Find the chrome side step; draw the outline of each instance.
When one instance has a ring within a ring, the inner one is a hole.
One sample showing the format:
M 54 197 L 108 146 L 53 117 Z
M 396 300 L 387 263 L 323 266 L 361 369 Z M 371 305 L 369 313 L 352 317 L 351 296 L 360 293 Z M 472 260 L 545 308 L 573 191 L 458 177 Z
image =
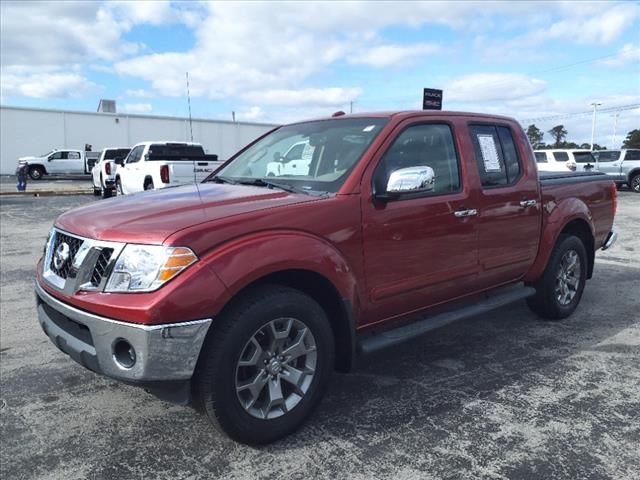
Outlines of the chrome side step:
M 536 290 L 532 287 L 520 286 L 511 287 L 507 290 L 500 290 L 481 299 L 474 304 L 428 317 L 397 328 L 366 336 L 357 341 L 358 353 L 366 355 L 382 349 L 403 343 L 431 331 L 459 320 L 486 313 L 501 307 L 534 295 Z

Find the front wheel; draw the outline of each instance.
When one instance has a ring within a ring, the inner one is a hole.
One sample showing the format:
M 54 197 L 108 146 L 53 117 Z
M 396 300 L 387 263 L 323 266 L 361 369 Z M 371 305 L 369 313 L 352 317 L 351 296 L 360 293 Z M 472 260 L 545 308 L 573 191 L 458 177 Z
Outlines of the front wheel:
M 587 272 L 587 254 L 582 240 L 572 235 L 560 235 L 543 275 L 534 286 L 537 294 L 527 299 L 527 303 L 533 312 L 546 319 L 557 320 L 565 318 L 572 314 L 578 306 L 585 287 Z
M 325 312 L 313 299 L 298 290 L 274 285 L 254 290 L 238 299 L 225 311 L 209 334 L 202 352 L 195 378 L 194 388 L 200 403 L 213 423 L 234 439 L 247 444 L 265 444 L 286 436 L 298 428 L 312 412 L 324 393 L 333 367 L 334 349 L 332 332 Z
M 36 166 L 35 167 L 31 167 L 29 170 L 29 175 L 32 180 L 38 180 L 42 179 L 44 175 L 44 171 L 42 167 Z
M 116 195 L 124 195 L 124 194 L 121 181 L 120 178 L 117 178 L 116 181 Z
M 640 193 L 640 173 L 638 173 L 631 178 L 630 184 L 631 190 L 635 192 L 636 193 Z

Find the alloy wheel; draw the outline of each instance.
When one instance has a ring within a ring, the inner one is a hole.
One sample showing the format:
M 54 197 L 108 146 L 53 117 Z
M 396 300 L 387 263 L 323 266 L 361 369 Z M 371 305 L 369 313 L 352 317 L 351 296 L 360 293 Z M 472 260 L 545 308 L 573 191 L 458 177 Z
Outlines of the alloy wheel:
M 581 280 L 582 270 L 580 258 L 578 254 L 575 250 L 568 250 L 563 256 L 557 271 L 555 286 L 555 296 L 559 303 L 564 306 L 569 305 L 575 297 L 578 291 L 579 285 Z
M 271 419 L 279 417 L 291 411 L 303 398 L 313 382 L 317 364 L 317 352 L 316 343 L 313 333 L 302 321 L 292 318 L 278 318 L 267 323 L 256 331 L 245 345 L 237 362 L 235 384 L 237 397 L 246 412 L 257 419 Z

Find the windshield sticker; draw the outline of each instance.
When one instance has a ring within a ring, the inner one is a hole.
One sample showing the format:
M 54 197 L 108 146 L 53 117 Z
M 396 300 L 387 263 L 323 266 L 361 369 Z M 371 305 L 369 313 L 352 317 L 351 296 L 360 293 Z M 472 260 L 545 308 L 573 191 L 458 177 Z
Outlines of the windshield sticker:
M 493 135 L 477 135 L 478 141 L 480 146 L 484 164 L 484 168 L 486 172 L 497 172 L 501 171 L 501 168 L 496 146 Z
M 363 132 L 370 132 L 375 129 L 375 125 L 370 125 L 366 127 L 363 130 Z

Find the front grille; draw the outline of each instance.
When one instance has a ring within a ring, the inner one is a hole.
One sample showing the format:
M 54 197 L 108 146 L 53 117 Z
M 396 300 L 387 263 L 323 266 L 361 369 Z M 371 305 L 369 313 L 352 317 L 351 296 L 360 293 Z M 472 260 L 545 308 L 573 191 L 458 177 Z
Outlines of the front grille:
M 83 242 L 82 239 L 65 234 L 58 231 L 55 233 L 55 237 L 51 248 L 52 250 L 50 268 L 56 275 L 63 279 L 67 279 L 76 255 Z M 62 243 L 66 243 L 69 247 L 69 258 L 60 265 L 60 268 L 56 268 L 55 261 L 56 251 Z
M 107 270 L 111 258 L 114 250 L 111 248 L 103 248 L 97 260 L 94 268 L 92 274 L 91 280 L 91 284 L 95 287 L 99 286 Z

